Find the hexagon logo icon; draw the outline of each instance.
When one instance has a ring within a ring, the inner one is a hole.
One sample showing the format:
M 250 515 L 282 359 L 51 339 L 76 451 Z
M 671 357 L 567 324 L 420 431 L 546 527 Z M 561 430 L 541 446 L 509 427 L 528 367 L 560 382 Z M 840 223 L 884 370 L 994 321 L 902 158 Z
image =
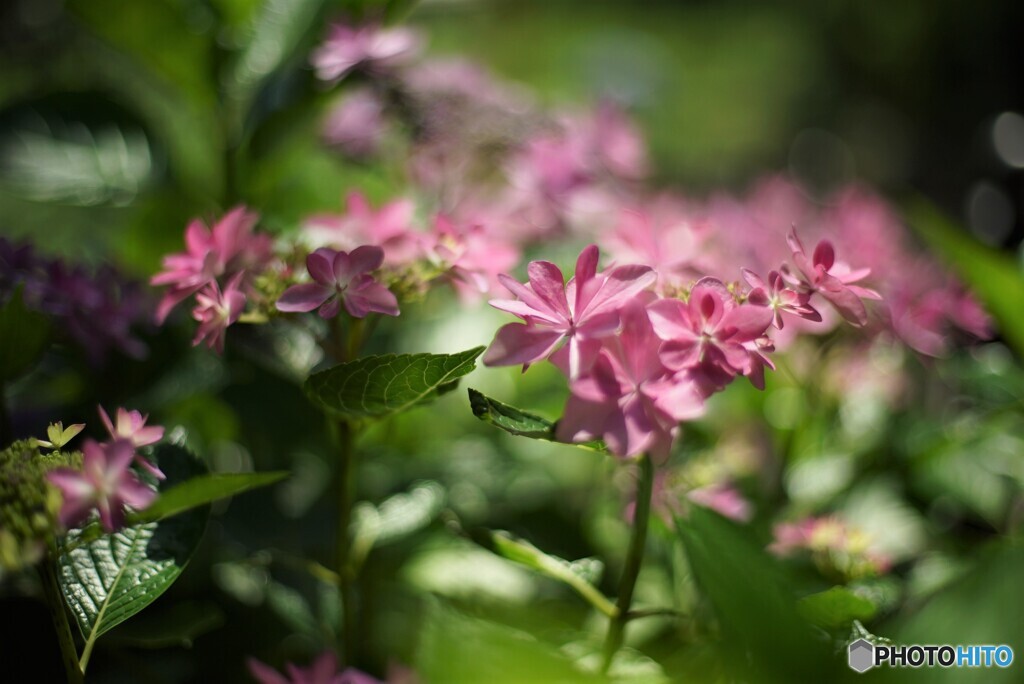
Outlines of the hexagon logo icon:
M 849 644 L 848 651 L 848 664 L 850 668 L 859 673 L 862 673 L 870 669 L 874 666 L 874 648 L 872 644 L 865 639 L 861 638 Z

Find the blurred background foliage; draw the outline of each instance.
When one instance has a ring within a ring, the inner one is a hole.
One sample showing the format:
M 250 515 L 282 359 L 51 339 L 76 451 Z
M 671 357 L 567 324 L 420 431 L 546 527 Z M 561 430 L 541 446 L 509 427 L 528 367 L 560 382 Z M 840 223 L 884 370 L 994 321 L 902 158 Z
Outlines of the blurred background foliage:
M 1002 339 L 934 361 L 878 344 L 852 389 L 817 381 L 843 362 L 823 355 L 817 368 L 781 367 L 763 393 L 734 386 L 683 439 L 684 460 L 699 472 L 728 468 L 758 511 L 750 533 L 767 544 L 774 511 L 839 511 L 873 535 L 894 564 L 893 581 L 869 588 L 881 597 L 867 629 L 900 642 L 1009 643 L 1023 656 L 1020 525 L 1024 512 L 1024 446 L 1020 243 L 1024 233 L 1024 93 L 1017 33 L 1024 17 L 1022 3 L 909 2 L 592 2 L 504 0 L 425 0 L 417 4 L 313 0 L 13 0 L 0 5 L 0 236 L 31 241 L 40 251 L 97 265 L 109 263 L 142 280 L 156 271 L 162 254 L 179 249 L 185 222 L 244 202 L 263 213 L 263 227 L 285 234 L 309 213 L 339 210 L 344 193 L 357 187 L 379 202 L 395 193 L 395 169 L 343 161 L 320 144 L 319 124 L 330 98 L 314 81 L 307 57 L 330 17 L 385 11 L 427 31 L 431 54 L 469 56 L 556 105 L 587 104 L 608 93 L 629 104 L 650 144 L 657 183 L 679 185 L 695 195 L 723 187 L 740 192 L 766 171 L 784 170 L 821 194 L 851 180 L 865 180 L 907 206 L 911 223 L 964 277 L 997 316 Z M 95 404 L 138 406 L 164 425 L 181 427 L 215 470 L 291 469 L 289 482 L 223 505 L 182 581 L 95 655 L 92 681 L 245 681 L 244 656 L 257 653 L 269 661 L 309 657 L 329 634 L 336 597 L 303 558 L 329 558 L 333 519 L 327 494 L 331 453 L 321 418 L 302 397 L 297 375 L 317 361 L 307 342 L 270 332 L 240 333 L 222 360 L 190 347 L 185 324 L 146 333 L 149 354 L 143 361 L 117 357 L 96 368 L 58 348 L 32 376 L 7 389 L 18 433 L 39 435 L 50 419 L 94 422 Z M 382 673 L 390 659 L 416 666 L 428 681 L 484 681 L 486 663 L 507 663 L 508 681 L 592 680 L 567 664 L 593 647 L 568 636 L 602 627 L 565 587 L 498 558 L 451 531 L 479 526 L 508 529 L 558 557 L 607 559 L 601 587 L 612 593 L 627 534 L 621 513 L 629 480 L 610 460 L 584 450 L 512 438 L 474 420 L 461 390 L 422 410 L 388 420 L 365 437 L 359 484 L 365 537 L 377 539 L 363 574 L 366 668 Z M 715 643 L 696 639 L 699 623 L 658 618 L 634 623 L 630 633 L 635 681 L 727 679 Z M 462 310 L 434 295 L 375 338 L 381 350 L 451 352 L 487 342 L 503 318 L 484 308 Z M 637 596 L 645 605 L 685 605 L 704 615 L 673 532 L 662 525 L 653 540 Z M 555 370 L 539 366 L 523 377 L 515 370 L 478 370 L 466 384 L 554 419 L 566 397 Z M 17 577 L 5 581 L 5 653 L 45 640 L 46 628 L 16 629 L 46 619 L 41 605 L 21 600 Z M 956 680 L 1014 681 L 1014 670 L 955 672 Z M 773 621 L 748 609 L 744 629 L 772 631 Z M 803 594 L 829 587 L 809 572 L 795 580 Z

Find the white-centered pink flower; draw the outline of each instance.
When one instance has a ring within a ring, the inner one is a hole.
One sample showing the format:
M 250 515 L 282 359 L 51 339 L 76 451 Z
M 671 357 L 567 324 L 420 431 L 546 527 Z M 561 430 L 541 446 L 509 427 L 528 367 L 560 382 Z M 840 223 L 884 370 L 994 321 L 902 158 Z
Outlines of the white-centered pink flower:
M 566 342 L 570 378 L 575 378 L 594 361 L 600 348 L 600 340 L 616 331 L 619 326 L 619 308 L 654 282 L 655 273 L 648 266 L 628 265 L 615 267 L 604 273 L 598 273 L 599 250 L 594 244 L 581 251 L 576 264 L 575 275 L 566 283 L 560 269 L 548 261 L 533 261 L 528 266 L 529 283 L 522 284 L 505 275 L 499 277 L 503 285 L 519 299 L 513 300 L 491 300 L 492 306 L 520 317 L 525 323 L 510 323 L 501 328 L 482 359 L 487 366 L 523 364 L 524 370 L 531 364 L 551 356 L 562 342 Z
M 136 453 L 132 442 L 126 439 L 118 439 L 108 444 L 99 444 L 92 440 L 86 440 L 83 446 L 83 463 L 82 470 L 67 468 L 54 469 L 47 474 L 47 480 L 61 491 L 63 502 L 59 515 L 60 523 L 68 529 L 84 521 L 93 509 L 98 509 L 100 519 L 103 526 L 109 533 L 123 527 L 125 516 L 125 505 L 140 511 L 151 504 L 156 497 L 156 492 L 139 480 L 129 467 Z

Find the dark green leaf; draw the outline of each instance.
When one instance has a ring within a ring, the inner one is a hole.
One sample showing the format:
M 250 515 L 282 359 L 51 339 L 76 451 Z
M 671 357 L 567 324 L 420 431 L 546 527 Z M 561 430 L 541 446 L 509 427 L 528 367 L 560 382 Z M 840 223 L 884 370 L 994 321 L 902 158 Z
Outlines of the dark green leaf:
M 800 613 L 804 618 L 817 625 L 827 628 L 834 628 L 848 626 L 855 620 L 869 620 L 876 614 L 877 608 L 872 601 L 853 592 L 845 587 L 835 586 L 825 591 L 810 595 L 803 598 L 799 601 L 798 606 Z
M 12 380 L 24 374 L 33 367 L 47 347 L 50 335 L 50 324 L 45 316 L 26 307 L 23 298 L 24 286 L 18 286 L 4 306 L 0 307 L 0 383 Z
M 728 662 L 740 670 L 743 677 L 763 681 L 828 681 L 829 664 L 825 646 L 816 640 L 812 628 L 798 613 L 794 595 L 780 566 L 750 536 L 748 531 L 715 513 L 699 507 L 691 507 L 688 518 L 677 520 L 677 529 L 686 551 L 695 580 L 712 605 L 721 625 Z
M 1010 255 L 983 244 L 955 225 L 926 200 L 919 199 L 910 203 L 907 209 L 907 219 L 921 237 L 947 260 L 975 294 L 980 298 L 989 312 L 997 319 L 1001 332 L 1020 354 L 1024 354 L 1024 318 L 1020 314 L 1021 302 L 1024 302 L 1024 277 L 1019 266 Z
M 475 416 L 481 420 L 514 435 L 557 442 L 555 434 L 556 424 L 544 418 L 490 398 L 475 389 L 469 388 L 468 391 L 471 408 Z M 603 442 L 597 440 L 573 445 L 602 451 L 607 450 Z
M 193 478 L 170 489 L 166 493 L 162 493 L 157 501 L 147 509 L 129 517 L 129 524 L 136 524 L 161 520 L 209 503 L 281 481 L 288 476 L 288 472 L 277 471 L 257 473 L 215 473 Z
M 142 610 L 163 593 L 180 575 L 200 541 L 208 519 L 209 507 L 203 506 L 164 520 L 129 527 L 81 544 L 76 544 L 76 539 L 83 531 L 71 531 L 65 539 L 66 552 L 59 557 L 59 580 L 66 602 L 76 618 L 85 640 L 83 663 L 87 661 L 97 638 Z M 204 474 L 206 469 L 193 455 L 181 446 L 165 443 L 153 451 L 167 477 L 160 485 L 161 493 L 194 476 Z
M 485 347 L 478 347 L 455 354 L 415 354 L 371 356 L 342 364 L 310 376 L 304 386 L 307 396 L 318 406 L 334 413 L 353 418 L 378 418 L 403 411 L 434 398 L 475 368 L 475 360 L 483 351 Z
M 220 627 L 224 621 L 224 614 L 216 604 L 205 602 L 186 601 L 172 603 L 162 608 L 158 606 L 133 620 L 130 625 L 123 624 L 108 634 L 106 641 L 137 648 L 155 649 L 179 646 L 189 648 L 195 639 Z

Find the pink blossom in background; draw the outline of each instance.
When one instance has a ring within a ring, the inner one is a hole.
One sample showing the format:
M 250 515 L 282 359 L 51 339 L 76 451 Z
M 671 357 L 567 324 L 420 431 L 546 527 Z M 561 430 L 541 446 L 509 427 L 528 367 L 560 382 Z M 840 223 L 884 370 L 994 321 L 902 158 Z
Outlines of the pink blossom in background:
M 629 263 L 642 263 L 651 266 L 658 275 L 658 290 L 662 293 L 680 289 L 694 279 L 699 269 L 703 251 L 702 238 L 693 220 L 679 203 L 668 197 L 660 197 L 652 200 L 642 208 L 630 206 L 619 210 L 617 222 L 606 238 L 610 254 L 616 259 Z
M 774 539 L 768 550 L 781 557 L 787 557 L 808 551 L 819 568 L 828 573 L 838 573 L 849 579 L 888 572 L 891 562 L 887 557 L 872 548 L 872 540 L 865 532 L 850 525 L 838 516 L 809 517 L 795 522 L 778 523 L 773 529 Z
M 244 272 L 238 272 L 222 290 L 215 280 L 195 295 L 197 304 L 192 313 L 194 319 L 199 322 L 192 344 L 196 346 L 205 341 L 208 347 L 219 353 L 223 353 L 227 328 L 238 321 L 245 308 L 246 296 L 239 288 L 244 276 Z
M 327 39 L 312 53 L 311 62 L 319 79 L 336 84 L 357 67 L 379 75 L 413 60 L 419 55 L 423 45 L 422 37 L 411 29 L 400 27 L 382 27 L 376 24 L 357 26 L 337 22 L 330 28 Z
M 513 269 L 519 263 L 520 253 L 514 245 L 486 230 L 484 226 L 477 224 L 464 225 L 457 223 L 442 215 L 437 215 L 426 252 L 429 260 L 444 270 L 456 289 L 464 298 L 473 299 L 481 294 L 492 293 L 499 285 L 499 275 Z
M 362 318 L 371 312 L 394 316 L 399 314 L 397 299 L 387 288 L 376 281 L 370 273 L 379 269 L 383 262 L 385 252 L 378 246 L 360 246 L 350 253 L 326 248 L 319 248 L 307 257 L 307 269 L 314 283 L 295 285 L 286 290 L 276 304 L 277 309 L 283 312 L 308 312 L 319 308 L 319 315 L 324 318 L 332 318 L 338 314 L 342 304 L 352 317 Z
M 92 440 L 86 440 L 83 445 L 83 465 L 81 471 L 69 468 L 57 468 L 47 473 L 47 480 L 61 491 L 63 502 L 59 515 L 60 522 L 66 528 L 73 527 L 86 519 L 93 508 L 98 509 L 101 522 L 107 533 L 122 528 L 125 519 L 124 506 L 130 506 L 138 510 L 145 509 L 156 497 L 156 492 L 141 482 L 129 468 L 135 454 L 134 445 L 127 439 L 118 439 L 108 444 L 100 444 Z
M 609 100 L 604 100 L 597 107 L 589 121 L 589 134 L 592 138 L 596 159 L 612 175 L 627 179 L 639 179 L 647 175 L 649 166 L 646 143 L 641 133 L 619 105 Z
M 346 156 L 356 159 L 365 159 L 375 155 L 388 129 L 388 125 L 384 117 L 384 105 L 379 96 L 368 88 L 360 88 L 350 92 L 330 110 L 323 126 L 322 137 L 329 146 L 336 148 Z
M 590 369 L 576 379 L 570 379 L 570 397 L 557 428 L 558 438 L 567 443 L 603 439 L 612 453 L 627 458 L 647 451 L 660 460 L 666 458 L 681 421 L 693 419 L 704 413 L 704 397 L 687 373 L 677 373 L 663 365 L 660 354 L 661 341 L 655 334 L 641 297 L 622 308 L 622 333 L 604 340 L 596 360 Z
M 578 259 L 574 276 L 567 284 L 559 268 L 548 261 L 533 261 L 528 266 L 529 283 L 524 285 L 507 276 L 500 276 L 501 283 L 519 299 L 513 300 L 491 300 L 492 306 L 522 318 L 525 323 L 510 323 L 501 328 L 483 358 L 485 365 L 523 365 L 525 369 L 531 364 L 551 356 L 562 342 L 566 340 L 569 375 L 573 379 L 594 361 L 600 348 L 600 339 L 615 332 L 619 326 L 619 309 L 640 292 L 653 283 L 655 275 L 649 267 L 638 265 L 618 266 L 604 273 L 597 273 L 599 250 L 594 244 L 583 249 Z
M 762 337 L 773 319 L 773 312 L 768 307 L 737 303 L 732 294 L 722 282 L 713 278 L 702 278 L 691 290 L 688 302 L 672 299 L 663 299 L 651 305 L 649 312 L 656 334 L 666 342 L 661 348 L 661 358 L 667 366 L 676 370 L 689 370 L 702 369 L 728 377 L 738 374 L 754 375 L 756 361 L 749 345 Z
M 162 324 L 173 307 L 223 275 L 231 275 L 244 270 L 257 271 L 268 263 L 272 255 L 271 236 L 254 234 L 252 230 L 258 220 L 258 214 L 249 211 L 243 206 L 238 206 L 227 213 L 210 229 L 201 219 L 195 219 L 189 224 L 185 233 L 186 252 L 167 255 L 163 261 L 164 270 L 154 275 L 150 282 L 156 286 L 169 286 L 158 307 L 156 316 L 158 324 Z
M 718 484 L 692 490 L 687 494 L 687 498 L 694 503 L 714 511 L 727 518 L 740 522 L 748 522 L 752 516 L 751 505 L 736 488 L 730 485 Z
M 414 672 L 406 668 L 393 665 L 389 667 L 387 680 L 384 682 L 352 667 L 340 671 L 337 656 L 329 649 L 317 657 L 309 667 L 302 668 L 290 663 L 285 665 L 285 674 L 280 673 L 264 663 L 254 658 L 249 658 L 246 663 L 250 673 L 259 684 L 415 684 L 418 680 Z
M 111 441 L 128 441 L 135 449 L 157 443 L 164 437 L 165 427 L 154 425 L 146 426 L 149 417 L 136 410 L 128 410 L 122 407 L 118 408 L 115 414 L 116 422 L 112 422 L 109 416 L 102 406 L 97 406 L 101 421 L 111 437 Z M 140 466 L 158 479 L 166 478 L 161 470 L 136 452 L 135 459 Z
M 351 192 L 347 197 L 345 213 L 340 215 L 319 215 L 308 218 L 302 229 L 303 237 L 315 247 L 329 247 L 350 252 L 361 245 L 375 245 L 384 250 L 384 265 L 394 267 L 406 265 L 423 257 L 424 253 L 424 235 L 415 229 L 415 204 L 411 199 L 403 198 L 394 199 L 375 210 L 364 195 L 358 192 Z

